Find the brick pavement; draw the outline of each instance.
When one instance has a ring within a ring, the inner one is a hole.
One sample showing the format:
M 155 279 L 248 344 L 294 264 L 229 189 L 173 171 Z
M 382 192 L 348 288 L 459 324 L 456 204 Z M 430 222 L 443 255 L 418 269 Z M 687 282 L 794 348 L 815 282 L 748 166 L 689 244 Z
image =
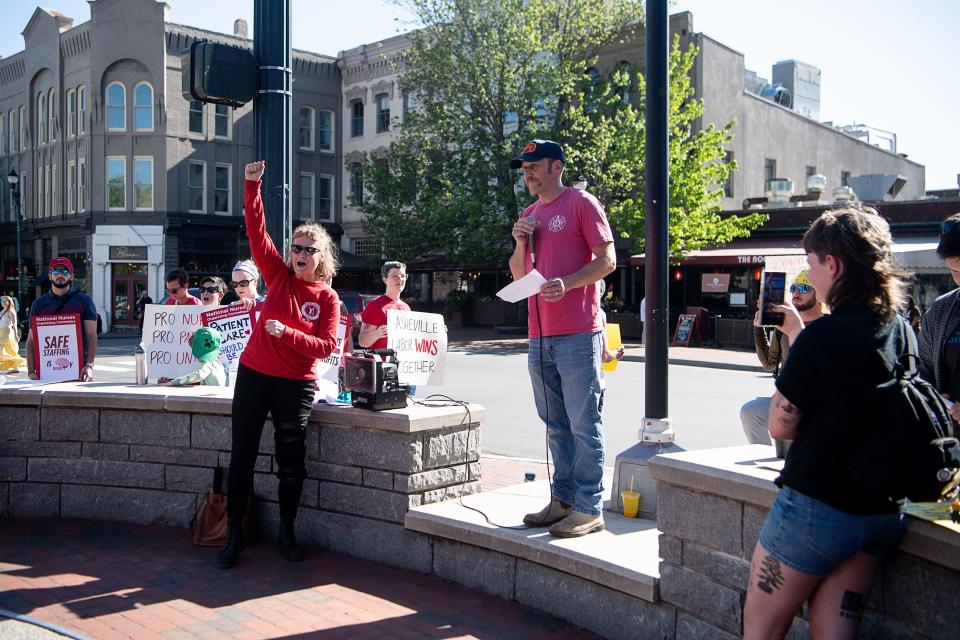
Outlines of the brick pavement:
M 232 571 L 218 571 L 212 563 L 216 550 L 193 547 L 185 530 L 93 521 L 10 519 L 0 521 L 0 607 L 97 639 L 187 640 L 212 638 L 307 640 L 415 638 L 542 639 L 588 639 L 596 636 L 511 602 L 427 576 L 312 548 L 305 563 L 287 563 L 278 558 L 275 544 L 261 541 L 244 551 L 241 564 Z M 484 489 L 517 483 L 525 471 L 536 471 L 538 479 L 545 478 L 544 463 L 484 457 Z

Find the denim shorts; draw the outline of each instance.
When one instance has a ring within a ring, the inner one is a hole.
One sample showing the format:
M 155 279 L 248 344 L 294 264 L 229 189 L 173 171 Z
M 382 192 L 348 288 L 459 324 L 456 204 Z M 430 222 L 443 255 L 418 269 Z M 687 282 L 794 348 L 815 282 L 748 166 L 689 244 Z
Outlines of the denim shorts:
M 792 489 L 784 485 L 772 506 L 760 534 L 759 539 L 764 548 L 779 561 L 798 571 L 809 575 L 826 576 L 857 552 L 863 551 L 879 559 L 896 547 L 902 534 L 902 516 L 898 514 L 858 515 L 846 513 Z

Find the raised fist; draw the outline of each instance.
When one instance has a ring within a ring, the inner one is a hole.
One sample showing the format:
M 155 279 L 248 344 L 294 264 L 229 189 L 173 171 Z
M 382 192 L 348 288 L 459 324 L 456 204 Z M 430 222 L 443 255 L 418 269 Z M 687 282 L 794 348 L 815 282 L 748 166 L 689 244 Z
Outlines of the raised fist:
M 265 170 L 265 161 L 260 161 L 250 163 L 245 166 L 245 179 L 248 180 L 255 181 L 260 180 Z

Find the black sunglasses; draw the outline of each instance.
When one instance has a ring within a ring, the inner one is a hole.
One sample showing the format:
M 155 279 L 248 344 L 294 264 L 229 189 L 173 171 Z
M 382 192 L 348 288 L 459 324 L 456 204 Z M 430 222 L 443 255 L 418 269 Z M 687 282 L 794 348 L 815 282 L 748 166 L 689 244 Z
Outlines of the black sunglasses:
M 231 288 L 244 287 L 249 287 L 251 280 L 247 279 L 237 281 L 231 281 L 230 284 Z
M 200 291 L 204 293 L 208 293 L 213 294 L 221 292 L 217 286 L 206 286 L 200 288 Z
M 942 222 L 940 226 L 940 231 L 941 235 L 945 235 L 949 234 L 959 227 L 960 227 L 960 220 L 947 220 Z
M 178 293 L 183 287 L 177 287 L 175 288 L 167 288 L 167 292 L 172 295 L 174 295 Z
M 314 255 L 320 251 L 320 249 L 315 247 L 309 247 L 297 244 L 292 244 L 291 247 L 292 252 L 296 254 L 305 253 L 310 256 Z

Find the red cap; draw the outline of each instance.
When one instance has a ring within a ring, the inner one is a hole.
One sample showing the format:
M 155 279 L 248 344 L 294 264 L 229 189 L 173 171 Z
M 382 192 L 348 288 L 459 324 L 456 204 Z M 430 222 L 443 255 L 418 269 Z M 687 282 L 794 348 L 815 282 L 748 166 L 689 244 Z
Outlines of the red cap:
M 54 257 L 51 261 L 47 270 L 51 270 L 57 268 L 63 268 L 67 269 L 72 272 L 74 271 L 73 265 L 70 259 L 63 257 Z

